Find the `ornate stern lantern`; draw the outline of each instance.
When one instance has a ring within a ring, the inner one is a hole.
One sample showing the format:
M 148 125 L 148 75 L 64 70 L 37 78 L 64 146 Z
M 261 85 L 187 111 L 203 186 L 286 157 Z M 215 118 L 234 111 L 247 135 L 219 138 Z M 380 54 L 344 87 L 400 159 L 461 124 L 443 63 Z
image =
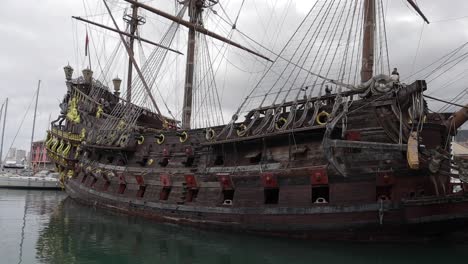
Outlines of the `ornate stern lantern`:
M 89 69 L 85 69 L 82 71 L 83 77 L 86 83 L 91 83 L 93 74 L 93 71 Z
M 119 78 L 117 77 L 112 80 L 114 87 L 114 95 L 118 97 L 120 96 L 120 88 L 122 80 Z
M 67 81 L 70 81 L 72 78 L 73 73 L 74 69 L 69 65 L 68 65 L 64 67 L 65 76 Z

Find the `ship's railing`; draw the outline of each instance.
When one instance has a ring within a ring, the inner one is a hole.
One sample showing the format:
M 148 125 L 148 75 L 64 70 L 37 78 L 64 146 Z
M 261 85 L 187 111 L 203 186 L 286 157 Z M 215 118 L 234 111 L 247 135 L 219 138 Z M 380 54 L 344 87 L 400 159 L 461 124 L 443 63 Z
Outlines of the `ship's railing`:
M 56 127 L 52 127 L 50 131 L 51 135 L 58 137 L 59 137 L 62 139 L 70 140 L 75 141 L 81 141 L 83 136 L 84 135 L 73 133 L 59 129 Z
M 72 87 L 73 92 L 72 93 L 72 98 L 76 98 L 81 104 L 85 109 L 84 110 L 88 112 L 98 111 L 96 110 L 103 107 L 102 104 L 95 99 L 88 95 L 83 92 L 76 87 Z M 109 118 L 118 118 L 113 116 L 102 111 L 100 114 L 102 117 Z M 124 101 L 123 99 L 119 98 L 119 101 Z
M 89 96 L 83 92 L 79 90 L 76 86 L 73 86 L 72 89 L 72 98 L 76 98 L 76 100 L 82 104 L 80 105 L 86 109 L 83 109 L 89 112 L 93 111 L 93 109 L 97 109 L 97 107 L 101 105 L 100 103 L 93 98 Z
M 95 99 L 88 95 L 83 92 L 76 87 L 72 87 L 73 91 L 72 97 L 76 97 L 79 102 L 81 102 L 81 106 L 83 104 L 85 109 L 79 109 L 77 110 L 81 112 L 85 111 L 89 113 L 89 112 L 93 112 L 98 111 L 99 107 L 103 107 L 101 103 L 100 103 Z M 100 114 L 101 117 L 112 120 L 119 120 L 122 118 L 111 114 L 109 114 L 104 111 L 103 110 Z M 142 108 L 134 104 L 128 103 L 125 99 L 121 98 L 117 98 L 119 99 L 119 103 L 117 104 L 131 104 L 134 108 L 138 109 Z M 116 121 L 111 121 L 114 122 Z
M 322 96 L 302 99 L 253 109 L 248 112 L 245 116 L 245 120 L 241 122 L 232 122 L 224 127 L 219 131 L 215 131 L 214 128 L 207 129 L 207 139 L 211 144 L 241 140 L 258 138 L 293 132 L 318 129 L 324 129 L 328 123 L 329 119 L 333 119 L 339 109 L 347 112 L 348 102 L 353 101 L 355 95 L 360 93 L 356 91 L 348 91 L 337 94 L 327 94 Z M 209 131 L 213 131 L 210 136 Z

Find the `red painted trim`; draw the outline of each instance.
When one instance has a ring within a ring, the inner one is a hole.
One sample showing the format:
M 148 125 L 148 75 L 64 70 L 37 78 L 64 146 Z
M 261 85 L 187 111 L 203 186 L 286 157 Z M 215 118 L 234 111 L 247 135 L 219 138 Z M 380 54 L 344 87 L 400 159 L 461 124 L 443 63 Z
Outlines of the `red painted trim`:
M 326 167 L 317 167 L 310 170 L 310 177 L 311 185 L 328 185 L 329 183 L 329 181 Z
M 187 187 L 192 188 L 197 188 L 197 181 L 195 176 L 193 175 L 185 175 L 185 179 L 187 186 Z
M 221 189 L 224 190 L 230 190 L 234 189 L 234 185 L 232 180 L 231 175 L 227 174 L 217 174 L 217 177 L 220 184 Z
M 171 175 L 165 174 L 161 174 L 160 176 L 160 180 L 163 187 L 170 187 L 172 186 L 172 182 L 170 176 Z
M 272 173 L 262 173 L 261 175 L 261 179 L 263 187 L 266 188 L 278 188 L 279 185 L 278 184 L 277 176 Z

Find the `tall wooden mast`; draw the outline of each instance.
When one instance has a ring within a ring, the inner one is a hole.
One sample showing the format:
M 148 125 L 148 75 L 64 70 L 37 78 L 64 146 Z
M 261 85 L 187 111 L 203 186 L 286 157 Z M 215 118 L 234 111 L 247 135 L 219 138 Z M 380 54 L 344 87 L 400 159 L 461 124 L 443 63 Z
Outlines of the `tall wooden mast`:
M 365 0 L 364 5 L 364 24 L 363 45 L 362 56 L 361 77 L 361 81 L 365 82 L 369 80 L 373 77 L 374 55 L 374 39 L 376 19 L 375 18 L 375 0 Z
M 129 24 L 130 28 L 130 35 L 128 43 L 131 50 L 133 54 L 134 49 L 134 45 L 135 35 L 138 25 L 141 25 L 145 23 L 144 17 L 138 16 L 138 6 L 136 5 L 132 5 L 132 14 L 130 15 L 125 15 L 123 19 Z M 132 78 L 133 70 L 133 65 L 130 57 L 129 59 L 128 65 L 127 82 L 127 93 L 126 98 L 128 102 L 131 102 L 132 93 L 132 89 L 131 85 L 133 77 Z M 134 0 L 137 1 L 139 0 Z
M 30 152 L 29 160 L 29 164 L 32 165 L 33 161 L 33 150 L 34 152 L 33 146 L 35 130 L 36 119 L 37 111 L 38 100 L 40 88 L 41 82 L 39 79 L 36 93 L 35 106 L 33 118 L 33 124 L 31 137 Z
M 3 116 L 3 121 L 1 137 L 0 150 L 0 169 L 3 165 L 3 153 L 4 137 L 6 126 L 6 120 L 8 104 L 8 98 L 6 98 L 6 100 L 2 106 Z M 0 114 L 1 116 L 1 112 Z
M 162 11 L 155 8 L 134 0 L 123 0 L 125 1 L 153 13 L 166 18 L 186 27 L 189 29 L 186 70 L 186 75 L 184 91 L 183 111 L 182 118 L 182 129 L 190 129 L 190 125 L 192 106 L 192 96 L 194 77 L 194 69 L 196 45 L 196 32 L 206 35 L 248 52 L 259 57 L 272 62 L 272 60 L 265 56 L 257 52 L 243 46 L 220 35 L 208 30 L 203 27 L 202 14 L 204 8 L 213 6 L 218 3 L 218 0 L 180 0 L 179 2 L 188 6 L 189 11 L 190 21 L 186 21 L 179 17 L 177 17 Z
M 182 129 L 190 129 L 191 118 L 192 108 L 192 97 L 194 77 L 194 66 L 196 43 L 196 31 L 193 27 L 189 28 L 188 39 L 187 53 L 186 66 L 186 72 L 184 90 L 183 108 L 182 123 Z M 201 15 L 203 11 L 204 0 L 187 0 L 186 4 L 188 5 L 190 21 L 190 23 L 197 25 L 202 25 L 202 19 Z

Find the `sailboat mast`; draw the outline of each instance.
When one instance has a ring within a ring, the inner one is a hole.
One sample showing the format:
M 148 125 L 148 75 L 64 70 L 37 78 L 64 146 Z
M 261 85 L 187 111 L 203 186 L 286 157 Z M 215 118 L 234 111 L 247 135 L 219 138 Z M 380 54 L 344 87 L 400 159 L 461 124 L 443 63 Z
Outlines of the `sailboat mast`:
M 36 118 L 38 101 L 39 94 L 41 81 L 40 79 L 38 82 L 38 85 L 36 93 L 35 106 L 33 118 L 33 123 L 31 139 L 30 152 L 30 164 L 32 164 L 33 160 L 33 144 L 35 129 Z
M 375 0 L 364 0 L 364 23 L 363 46 L 362 55 L 361 78 L 361 82 L 366 82 L 373 77 L 374 55 L 374 39 L 376 19 L 375 18 Z
M 191 118 L 192 108 L 192 98 L 194 75 L 194 62 L 195 58 L 196 38 L 196 33 L 195 28 L 191 27 L 189 28 L 188 39 L 187 55 L 186 66 L 186 74 L 184 90 L 183 108 L 182 123 L 182 129 L 190 129 Z M 188 5 L 189 12 L 190 22 L 197 25 L 201 24 L 201 16 L 203 5 L 198 3 L 201 1 L 193 0 L 188 0 Z
M 132 10 L 132 14 L 131 17 L 126 16 L 125 18 L 126 22 L 130 25 L 130 33 L 131 37 L 129 37 L 129 47 L 133 54 L 134 50 L 134 40 L 135 40 L 134 36 L 136 32 L 138 24 L 138 6 L 134 5 L 131 6 Z M 131 87 L 132 81 L 133 65 L 130 57 L 128 63 L 127 85 L 127 93 L 126 98 L 129 103 L 131 102 L 132 93 L 132 89 Z
M 6 100 L 4 104 L 4 113 L 2 131 L 1 139 L 0 152 L 0 169 L 3 165 L 3 151 L 4 141 L 4 137 L 6 126 L 6 120 L 8 104 L 8 98 L 6 98 Z

